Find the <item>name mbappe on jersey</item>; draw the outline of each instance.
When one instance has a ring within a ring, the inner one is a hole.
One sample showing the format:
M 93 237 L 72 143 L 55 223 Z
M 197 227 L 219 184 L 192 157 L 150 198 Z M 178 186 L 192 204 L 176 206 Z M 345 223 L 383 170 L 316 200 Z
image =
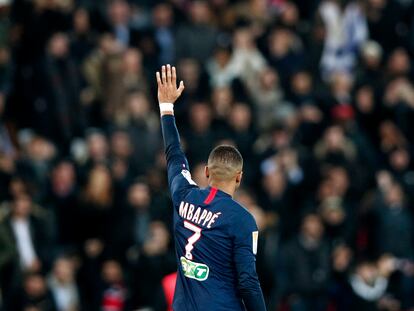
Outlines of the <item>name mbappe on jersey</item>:
M 211 227 L 221 215 L 221 212 L 214 213 L 208 210 L 187 202 L 181 201 L 179 209 L 179 215 L 183 218 L 193 223 L 210 229 Z

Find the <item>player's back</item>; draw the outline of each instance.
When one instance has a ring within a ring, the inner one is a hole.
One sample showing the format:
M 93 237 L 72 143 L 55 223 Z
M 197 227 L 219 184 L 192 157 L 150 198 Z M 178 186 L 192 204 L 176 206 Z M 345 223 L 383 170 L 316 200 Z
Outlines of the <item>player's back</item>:
M 219 311 L 230 310 L 234 311 L 245 310 L 241 299 L 238 293 L 238 284 L 240 277 L 237 272 L 241 268 L 236 266 L 234 258 L 238 255 L 243 257 L 243 252 L 255 252 L 257 240 L 257 228 L 254 220 L 248 211 L 232 199 L 230 195 L 215 188 L 200 189 L 195 186 L 178 201 L 174 203 L 174 231 L 177 256 L 181 264 L 178 275 L 174 305 L 174 310 L 179 311 Z

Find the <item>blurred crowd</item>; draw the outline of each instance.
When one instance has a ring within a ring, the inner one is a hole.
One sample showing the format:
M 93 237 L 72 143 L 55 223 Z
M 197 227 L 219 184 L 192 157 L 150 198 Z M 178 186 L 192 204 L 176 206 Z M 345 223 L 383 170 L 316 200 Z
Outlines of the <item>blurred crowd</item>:
M 235 197 L 254 215 L 260 230 L 257 266 L 269 311 L 385 311 L 414 310 L 414 57 L 414 1 L 410 0 L 128 0 L 0 0 L 0 267 L 1 311 L 78 311 L 167 310 L 171 291 L 170 274 L 177 270 L 171 224 L 172 206 L 168 193 L 154 73 L 163 64 L 174 64 L 187 87 L 175 110 L 182 141 L 192 169 L 193 179 L 202 187 L 208 185 L 203 170 L 209 151 L 220 143 L 237 145 L 245 160 L 243 187 Z

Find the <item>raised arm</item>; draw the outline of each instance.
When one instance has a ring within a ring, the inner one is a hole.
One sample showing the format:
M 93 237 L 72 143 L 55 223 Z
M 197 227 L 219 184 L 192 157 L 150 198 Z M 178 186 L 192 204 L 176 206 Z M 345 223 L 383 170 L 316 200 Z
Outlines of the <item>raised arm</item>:
M 176 125 L 174 115 L 174 104 L 184 90 L 184 84 L 182 80 L 177 88 L 176 68 L 168 65 L 161 67 L 161 73 L 157 71 L 156 76 L 158 87 L 158 96 L 161 118 L 161 122 L 168 173 L 168 181 L 174 203 L 180 201 L 188 189 L 197 186 L 192 180 L 189 171 L 189 165 L 184 153 L 181 148 L 179 134 Z

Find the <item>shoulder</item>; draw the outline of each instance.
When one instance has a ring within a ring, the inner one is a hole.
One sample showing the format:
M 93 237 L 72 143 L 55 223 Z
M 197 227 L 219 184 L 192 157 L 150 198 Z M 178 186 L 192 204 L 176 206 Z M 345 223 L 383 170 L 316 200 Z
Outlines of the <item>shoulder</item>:
M 256 222 L 254 218 L 250 212 L 242 205 L 233 199 L 227 199 L 228 200 L 226 203 L 230 212 L 231 225 L 236 229 L 236 231 L 241 233 L 246 232 L 257 231 L 257 227 Z
M 245 219 L 254 219 L 252 215 L 245 206 L 244 206 L 235 200 L 231 198 L 228 198 L 226 204 L 228 204 L 229 207 L 232 213 L 233 213 L 239 217 Z
M 193 181 L 190 172 L 185 168 L 183 168 L 177 175 L 173 177 L 170 187 L 170 189 L 172 196 L 173 202 L 176 204 L 187 197 L 190 193 L 195 190 L 199 190 L 199 188 L 197 184 Z

